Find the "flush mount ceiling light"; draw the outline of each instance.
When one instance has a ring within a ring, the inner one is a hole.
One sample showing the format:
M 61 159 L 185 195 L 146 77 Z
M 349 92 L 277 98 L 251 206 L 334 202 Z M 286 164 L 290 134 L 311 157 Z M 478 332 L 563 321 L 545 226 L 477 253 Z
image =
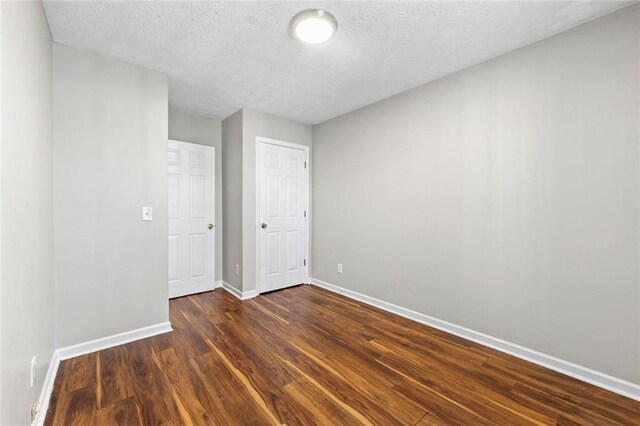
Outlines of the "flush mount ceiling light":
M 315 9 L 311 10 L 306 10 L 299 13 L 294 16 L 291 21 L 291 32 L 294 37 L 303 42 L 311 44 L 317 44 L 325 42 L 332 38 L 337 29 L 337 22 L 333 15 L 323 10 Z

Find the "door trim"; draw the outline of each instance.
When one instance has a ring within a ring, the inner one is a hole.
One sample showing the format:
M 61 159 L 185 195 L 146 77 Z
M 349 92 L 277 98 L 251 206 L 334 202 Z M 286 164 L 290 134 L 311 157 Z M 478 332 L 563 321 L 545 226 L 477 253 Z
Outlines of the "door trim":
M 311 197 L 310 164 L 309 157 L 310 147 L 305 145 L 288 142 L 264 137 L 257 136 L 255 145 L 256 155 L 255 172 L 256 170 L 256 219 L 255 223 L 256 235 L 256 262 L 255 266 L 256 282 L 256 293 L 261 295 L 260 257 L 260 244 L 261 240 L 260 223 L 260 180 L 261 172 L 260 149 L 261 144 L 266 144 L 301 150 L 304 152 L 306 165 L 307 193 L 305 208 L 307 212 L 307 219 L 305 223 L 306 244 L 305 253 L 306 264 L 304 270 L 305 281 L 309 282 L 310 272 L 310 255 L 311 239 L 310 226 L 312 214 L 311 211 Z

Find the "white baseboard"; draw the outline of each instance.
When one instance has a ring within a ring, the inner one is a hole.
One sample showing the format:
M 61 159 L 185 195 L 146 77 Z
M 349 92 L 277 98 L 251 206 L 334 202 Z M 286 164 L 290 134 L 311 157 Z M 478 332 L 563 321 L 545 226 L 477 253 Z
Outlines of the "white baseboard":
M 237 298 L 241 300 L 242 300 L 242 292 L 231 285 L 224 281 L 222 281 L 222 288 Z
M 317 286 L 367 304 L 449 333 L 492 348 L 583 381 L 627 397 L 640 401 L 640 385 L 599 372 L 531 349 L 460 326 L 396 305 L 313 278 L 311 278 L 311 283 Z
M 56 350 L 57 355 L 61 361 L 71 358 L 109 348 L 160 334 L 172 331 L 171 322 L 165 322 L 117 334 L 93 340 L 62 348 Z
M 56 376 L 60 361 L 57 351 L 54 351 L 51 358 L 50 362 L 43 384 L 38 403 L 38 412 L 32 424 L 33 425 L 40 426 L 44 424 L 44 422 L 48 408 Z
M 222 288 L 237 298 L 241 300 L 246 300 L 255 297 L 259 294 L 257 290 L 251 290 L 243 292 L 237 289 L 231 285 L 223 281 L 222 282 Z
M 255 290 L 252 290 L 246 291 L 242 293 L 242 300 L 246 300 L 257 296 L 259 295 L 258 291 L 254 289 Z
M 33 423 L 38 426 L 42 425 L 45 419 L 58 368 L 61 361 L 101 350 L 172 331 L 171 322 L 165 322 L 101 338 L 58 349 L 54 351 L 50 363 L 42 388 L 39 400 L 39 411 Z

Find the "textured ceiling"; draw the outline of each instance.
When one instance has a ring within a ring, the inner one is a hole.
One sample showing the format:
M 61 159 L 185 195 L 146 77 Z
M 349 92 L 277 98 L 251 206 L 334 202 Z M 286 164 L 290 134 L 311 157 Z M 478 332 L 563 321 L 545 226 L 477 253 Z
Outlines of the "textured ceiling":
M 547 37 L 617 9 L 628 2 L 579 2 L 543 1 L 497 2 L 317 1 L 269 1 L 177 2 L 155 1 L 133 2 L 58 1 L 45 0 L 44 6 L 54 40 L 63 44 L 89 50 L 165 73 L 170 77 L 169 100 L 172 109 L 222 120 L 240 108 L 244 107 L 306 123 L 318 123 Z M 288 33 L 289 20 L 297 11 L 320 7 L 328 10 L 338 19 L 338 32 L 332 40 L 322 45 L 304 45 L 293 40 Z

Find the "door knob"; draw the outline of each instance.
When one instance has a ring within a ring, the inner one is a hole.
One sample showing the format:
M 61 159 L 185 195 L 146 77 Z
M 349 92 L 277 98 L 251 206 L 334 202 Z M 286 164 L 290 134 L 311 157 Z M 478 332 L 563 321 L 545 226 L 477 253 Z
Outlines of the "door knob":
M 266 229 L 267 228 L 267 224 L 266 223 L 262 223 L 261 226 L 262 229 Z
M 212 229 L 216 226 L 215 225 L 211 224 L 208 224 L 208 229 Z

